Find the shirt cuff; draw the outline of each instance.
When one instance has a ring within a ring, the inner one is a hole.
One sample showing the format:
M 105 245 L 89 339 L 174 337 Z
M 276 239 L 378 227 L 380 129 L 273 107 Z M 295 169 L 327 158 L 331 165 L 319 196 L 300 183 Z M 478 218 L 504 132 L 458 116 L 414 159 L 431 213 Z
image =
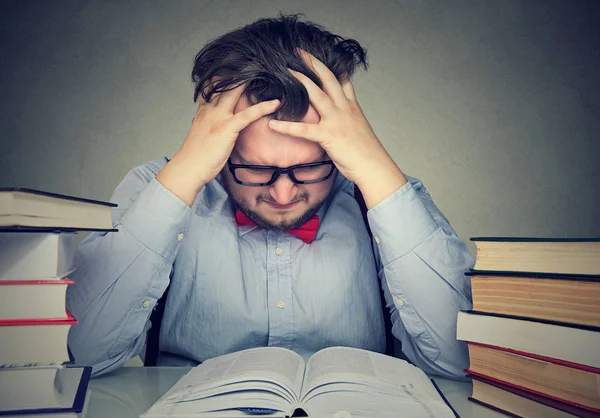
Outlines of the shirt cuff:
M 191 215 L 191 208 L 168 190 L 154 177 L 143 190 L 121 219 L 120 224 L 146 247 L 170 262 L 174 262 L 181 241 L 187 232 Z
M 382 265 L 385 266 L 413 250 L 430 236 L 438 227 L 435 221 L 411 183 L 409 182 L 397 191 L 372 208 L 367 213 L 368 221 L 374 239 L 379 249 Z

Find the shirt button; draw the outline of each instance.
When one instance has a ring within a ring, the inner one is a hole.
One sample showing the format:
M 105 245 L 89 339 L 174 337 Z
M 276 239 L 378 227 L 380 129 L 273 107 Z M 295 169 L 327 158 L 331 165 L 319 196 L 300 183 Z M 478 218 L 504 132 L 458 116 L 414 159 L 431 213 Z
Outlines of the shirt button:
M 144 308 L 148 308 L 151 304 L 152 303 L 148 300 L 144 300 L 146 301 L 143 301 L 142 305 Z
M 179 233 L 177 237 L 178 242 L 179 241 L 182 241 L 183 237 L 184 239 L 184 235 L 183 233 Z
M 377 236 L 374 237 L 377 244 L 380 244 L 381 242 L 380 238 Z
M 275 253 L 278 255 L 280 255 L 284 252 L 283 251 L 282 249 L 278 247 L 278 248 L 275 249 Z
M 285 303 L 282 301 L 278 301 L 277 303 L 277 307 L 281 309 L 283 309 L 285 307 Z
M 404 306 L 405 302 L 401 299 L 397 299 L 396 302 L 397 306 L 400 307 Z

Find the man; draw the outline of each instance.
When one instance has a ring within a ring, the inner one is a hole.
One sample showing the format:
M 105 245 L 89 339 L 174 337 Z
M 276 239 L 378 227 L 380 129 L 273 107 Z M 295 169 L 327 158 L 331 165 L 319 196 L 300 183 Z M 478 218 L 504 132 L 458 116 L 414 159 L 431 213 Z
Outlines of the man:
M 252 347 L 272 345 L 289 348 L 306 357 L 324 347 L 338 345 L 357 347 L 381 352 L 385 350 L 384 314 L 391 315 L 393 333 L 407 358 L 427 372 L 459 378 L 468 362 L 465 344 L 455 340 L 456 312 L 470 308 L 470 284 L 464 274 L 474 261 L 420 181 L 405 176 L 384 149 L 359 107 L 350 78 L 358 64 L 366 65 L 366 53 L 355 40 L 345 40 L 295 16 L 281 16 L 277 19 L 264 19 L 227 34 L 205 46 L 197 56 L 193 72 L 199 108 L 182 146 L 172 159 L 161 158 L 131 170 L 117 188 L 110 200 L 119 204 L 112 214 L 117 233 L 91 235 L 79 246 L 74 286 L 70 286 L 66 303 L 80 323 L 69 333 L 69 347 L 77 363 L 93 365 L 95 375 L 110 371 L 144 351 L 151 312 L 169 284 L 161 328 L 159 365 L 193 365 L 213 357 Z M 361 189 L 368 210 L 368 222 L 374 238 L 373 247 L 354 194 L 354 184 Z M 385 293 L 388 308 L 381 308 L 380 285 Z

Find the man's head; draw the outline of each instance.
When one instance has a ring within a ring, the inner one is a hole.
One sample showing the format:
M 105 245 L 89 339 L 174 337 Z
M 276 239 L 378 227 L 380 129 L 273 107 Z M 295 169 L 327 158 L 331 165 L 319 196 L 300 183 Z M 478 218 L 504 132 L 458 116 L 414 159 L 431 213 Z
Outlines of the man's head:
M 275 119 L 311 123 L 318 123 L 320 119 L 315 109 L 310 105 L 306 89 L 287 69 L 291 68 L 306 75 L 322 88 L 322 82 L 298 52 L 298 48 L 305 50 L 324 63 L 341 82 L 350 78 L 358 65 L 367 66 L 365 50 L 354 40 L 341 38 L 310 22 L 300 22 L 297 15 L 280 17 L 276 19 L 261 19 L 251 24 L 226 34 L 206 45 L 196 56 L 192 77 L 195 84 L 195 101 L 201 94 L 204 101 L 210 101 L 213 95 L 230 90 L 241 84 L 245 84 L 246 88 L 234 111 L 236 113 L 253 104 L 268 100 L 279 99 L 281 103 L 276 112 L 269 116 Z M 223 179 L 232 199 L 247 216 L 263 227 L 285 229 L 299 225 L 315 214 L 326 199 L 332 187 L 335 176 L 328 177 L 325 181 L 309 184 L 295 184 L 289 175 L 283 173 L 272 185 L 257 187 L 238 184 L 227 166 L 223 169 Z M 268 128 L 266 116 L 251 124 L 240 133 L 230 159 L 233 164 L 272 166 L 281 168 L 329 160 L 323 149 L 316 143 L 303 139 L 277 133 Z M 310 178 L 329 169 L 331 164 L 312 168 L 313 174 L 307 174 Z

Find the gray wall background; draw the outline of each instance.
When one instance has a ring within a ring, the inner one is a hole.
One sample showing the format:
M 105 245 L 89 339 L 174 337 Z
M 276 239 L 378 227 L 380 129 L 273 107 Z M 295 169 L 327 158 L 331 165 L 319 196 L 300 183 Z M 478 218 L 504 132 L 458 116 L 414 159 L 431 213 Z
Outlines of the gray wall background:
M 180 146 L 195 111 L 190 76 L 194 55 L 207 41 L 258 18 L 299 11 L 336 34 L 357 39 L 369 50 L 370 71 L 358 73 L 353 80 L 361 105 L 379 137 L 402 170 L 424 181 L 435 201 L 463 239 L 480 235 L 564 237 L 600 236 L 598 184 L 600 180 L 600 2 L 592 0 L 378 1 L 343 0 L 317 1 L 219 0 L 136 1 L 98 0 L 3 0 L 0 4 L 0 119 L 1 125 L 0 186 L 18 186 L 105 200 L 130 168 L 160 156 L 172 156 Z

